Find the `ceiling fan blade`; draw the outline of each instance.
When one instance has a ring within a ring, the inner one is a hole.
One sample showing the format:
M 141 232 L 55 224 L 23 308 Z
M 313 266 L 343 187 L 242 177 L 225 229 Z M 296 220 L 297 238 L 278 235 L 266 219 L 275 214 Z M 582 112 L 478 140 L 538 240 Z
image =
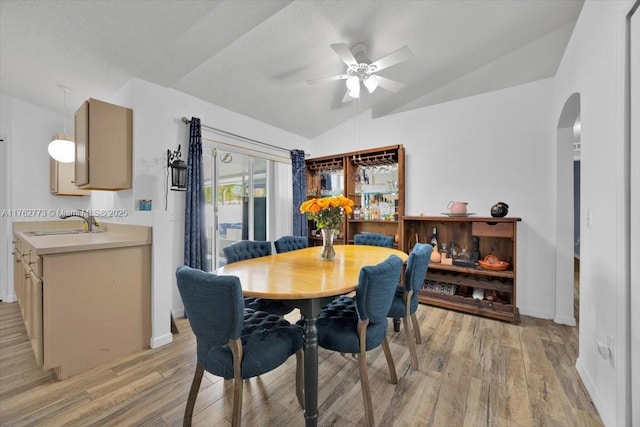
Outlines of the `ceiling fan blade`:
M 396 93 L 401 90 L 404 86 L 404 85 L 396 81 L 377 75 L 376 76 L 376 77 L 378 81 L 378 86 L 390 91 Z
M 413 55 L 410 49 L 406 46 L 405 46 L 377 60 L 370 64 L 368 68 L 373 72 L 381 70 L 410 59 Z
M 330 47 L 334 50 L 347 66 L 353 65 L 357 65 L 357 61 L 348 47 L 345 43 L 340 43 L 336 44 L 331 44 Z
M 349 76 L 346 74 L 340 74 L 342 75 L 337 75 L 333 76 L 325 77 L 309 80 L 307 80 L 308 85 L 309 84 L 313 84 L 327 82 L 331 81 L 347 79 Z

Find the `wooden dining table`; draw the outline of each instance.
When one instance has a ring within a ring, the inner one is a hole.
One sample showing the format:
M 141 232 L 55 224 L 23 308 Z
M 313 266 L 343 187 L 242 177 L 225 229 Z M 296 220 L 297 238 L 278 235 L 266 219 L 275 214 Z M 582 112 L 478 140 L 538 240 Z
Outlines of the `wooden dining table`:
M 305 320 L 304 333 L 304 386 L 305 420 L 306 426 L 316 426 L 318 419 L 318 342 L 316 320 L 322 308 L 337 296 L 349 293 L 356 289 L 361 268 L 365 266 L 375 265 L 385 260 L 391 255 L 396 255 L 406 262 L 408 255 L 398 249 L 361 245 L 335 245 L 335 259 L 327 260 L 320 257 L 321 247 L 313 247 L 236 262 L 219 268 L 214 273 L 222 275 L 231 275 L 239 277 L 244 295 L 248 296 L 279 300 L 293 307 L 299 308 L 302 316 Z

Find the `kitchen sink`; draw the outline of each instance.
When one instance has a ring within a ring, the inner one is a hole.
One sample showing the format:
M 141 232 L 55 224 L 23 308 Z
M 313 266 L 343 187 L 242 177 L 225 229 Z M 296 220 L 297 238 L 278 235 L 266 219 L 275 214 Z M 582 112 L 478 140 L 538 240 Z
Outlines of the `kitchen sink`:
M 56 230 L 52 230 L 30 231 L 24 233 L 30 236 L 42 236 L 59 235 L 76 234 L 80 234 L 87 233 L 87 231 L 76 229 L 58 229 Z

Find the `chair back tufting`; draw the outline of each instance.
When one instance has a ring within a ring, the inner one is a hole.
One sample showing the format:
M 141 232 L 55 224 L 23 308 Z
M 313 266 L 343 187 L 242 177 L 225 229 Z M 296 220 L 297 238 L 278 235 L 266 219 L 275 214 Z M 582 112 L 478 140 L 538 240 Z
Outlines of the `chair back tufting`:
M 239 338 L 243 327 L 244 305 L 241 286 L 239 278 L 235 276 L 219 276 L 212 273 L 208 273 L 186 266 L 181 266 L 176 270 L 177 285 L 186 310 L 189 314 L 188 318 L 194 333 L 197 337 L 209 346 L 217 346 L 226 345 L 229 340 Z
M 380 323 L 386 326 L 387 322 L 387 314 L 401 274 L 403 262 L 397 255 L 392 255 L 384 261 L 374 266 L 366 266 L 361 269 L 355 297 L 356 309 L 361 320 L 369 319 L 369 328 L 374 324 Z
M 308 247 L 308 238 L 305 236 L 284 236 L 274 241 L 276 253 L 282 253 L 302 249 Z
M 240 261 L 271 255 L 271 242 L 267 241 L 258 241 L 243 240 L 234 243 L 228 246 L 223 248 L 224 255 L 228 264 Z
M 379 246 L 393 248 L 394 242 L 394 237 L 378 233 L 359 233 L 354 235 L 354 244 L 359 245 Z

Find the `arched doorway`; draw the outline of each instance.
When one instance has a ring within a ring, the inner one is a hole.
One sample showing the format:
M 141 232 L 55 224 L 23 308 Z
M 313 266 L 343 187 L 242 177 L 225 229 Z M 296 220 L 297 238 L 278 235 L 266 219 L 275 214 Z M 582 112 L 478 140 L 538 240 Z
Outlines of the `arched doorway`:
M 580 93 L 574 93 L 566 101 L 560 116 L 557 127 L 556 183 L 557 187 L 556 200 L 556 293 L 555 322 L 570 325 L 577 325 L 574 310 L 574 273 L 576 254 L 576 243 L 579 243 L 579 215 L 576 215 L 580 207 L 579 198 L 576 192 L 579 188 L 580 174 L 574 172 L 575 144 L 580 141 L 579 135 L 580 129 Z

